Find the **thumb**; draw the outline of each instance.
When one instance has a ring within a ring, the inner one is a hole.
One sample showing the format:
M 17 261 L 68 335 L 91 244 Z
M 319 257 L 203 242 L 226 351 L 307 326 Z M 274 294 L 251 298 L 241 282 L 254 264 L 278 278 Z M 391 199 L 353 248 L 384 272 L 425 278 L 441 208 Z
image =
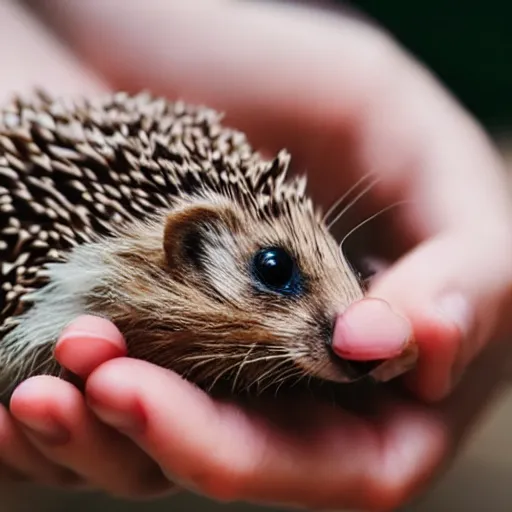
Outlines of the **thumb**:
M 410 320 L 419 352 L 419 359 L 415 370 L 406 377 L 411 388 L 423 399 L 433 401 L 444 398 L 459 379 L 465 368 L 497 333 L 507 317 L 506 311 L 510 304 L 512 295 L 512 244 L 510 234 L 498 233 L 483 228 L 479 234 L 476 230 L 469 233 L 446 233 L 423 243 L 384 273 L 372 284 L 369 295 L 387 301 L 395 311 L 402 313 Z

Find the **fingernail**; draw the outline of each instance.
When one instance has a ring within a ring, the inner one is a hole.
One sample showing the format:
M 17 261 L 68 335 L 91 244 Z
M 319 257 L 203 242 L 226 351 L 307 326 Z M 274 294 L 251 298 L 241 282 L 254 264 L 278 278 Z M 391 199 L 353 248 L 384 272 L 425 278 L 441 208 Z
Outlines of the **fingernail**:
M 63 331 L 63 333 L 59 338 L 56 344 L 56 348 L 60 348 L 69 341 L 73 339 L 73 343 L 86 341 L 88 347 L 92 346 L 94 347 L 93 351 L 98 348 L 102 348 L 106 343 L 106 347 L 111 345 L 116 347 L 109 338 L 103 336 L 99 336 L 83 331 L 77 330 L 73 327 L 66 331 Z
M 359 301 L 348 308 L 345 313 L 339 316 L 336 322 L 333 338 L 332 348 L 335 353 L 344 359 L 366 361 L 370 360 L 389 359 L 399 356 L 403 351 L 412 336 L 411 327 L 407 319 L 393 312 L 388 303 L 379 299 L 370 298 Z
M 131 407 L 129 411 L 123 410 L 115 409 L 105 404 L 96 398 L 89 396 L 87 400 L 89 406 L 102 422 L 119 431 L 128 435 L 140 434 L 144 429 L 145 425 L 144 416 L 141 409 L 135 406 Z
M 31 435 L 41 442 L 46 444 L 55 445 L 66 444 L 70 439 L 70 433 L 64 426 L 52 417 L 49 417 L 44 420 L 20 420 L 25 430 Z
M 122 336 L 115 326 L 105 319 L 89 316 L 83 316 L 68 325 L 62 332 L 55 346 L 54 355 L 57 361 L 64 367 L 84 379 L 98 367 L 105 362 L 115 358 L 122 357 L 126 354 L 126 346 Z
M 126 355 L 123 350 L 109 339 L 84 334 L 73 330 L 61 337 L 55 346 L 54 355 L 57 361 L 75 374 L 84 379 L 104 362 Z
M 89 315 L 83 315 L 70 323 L 63 330 L 59 338 L 58 344 L 70 338 L 76 339 L 79 338 L 84 338 L 88 340 L 97 340 L 104 341 L 122 348 L 124 344 L 123 338 L 119 330 L 109 321 L 103 318 Z
M 468 301 L 465 296 L 460 293 L 451 293 L 441 297 L 437 302 L 436 307 L 439 314 L 447 321 L 456 325 L 463 336 L 467 335 L 471 328 L 471 324 L 473 319 L 473 312 Z

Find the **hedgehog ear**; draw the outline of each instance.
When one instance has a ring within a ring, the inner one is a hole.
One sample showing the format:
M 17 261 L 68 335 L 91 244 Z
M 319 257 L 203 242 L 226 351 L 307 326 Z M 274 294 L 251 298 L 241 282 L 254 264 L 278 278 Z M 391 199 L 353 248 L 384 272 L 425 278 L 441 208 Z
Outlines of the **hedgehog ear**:
M 174 268 L 186 266 L 191 266 L 199 267 L 204 253 L 204 243 L 207 237 L 227 231 L 232 233 L 239 229 L 238 219 L 234 211 L 226 206 L 218 207 L 210 205 L 195 205 L 170 214 L 167 218 L 164 233 L 163 246 L 166 260 L 169 267 Z

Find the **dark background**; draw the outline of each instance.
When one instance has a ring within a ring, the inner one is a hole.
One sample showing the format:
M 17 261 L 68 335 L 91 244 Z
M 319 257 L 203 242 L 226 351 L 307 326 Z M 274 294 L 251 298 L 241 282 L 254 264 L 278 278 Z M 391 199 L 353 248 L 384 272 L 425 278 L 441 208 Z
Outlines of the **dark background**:
M 411 52 L 428 66 L 475 116 L 490 130 L 498 130 L 512 125 L 512 2 L 508 0 L 456 0 L 352 0 L 351 4 L 368 14 L 388 30 Z

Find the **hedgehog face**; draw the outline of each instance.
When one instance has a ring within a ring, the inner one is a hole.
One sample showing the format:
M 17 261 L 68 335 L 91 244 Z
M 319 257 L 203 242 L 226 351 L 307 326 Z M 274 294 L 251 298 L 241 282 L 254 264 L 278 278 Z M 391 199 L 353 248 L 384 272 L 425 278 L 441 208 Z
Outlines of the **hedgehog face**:
M 330 349 L 335 318 L 363 295 L 360 285 L 334 240 L 310 209 L 297 205 L 270 219 L 252 212 L 220 197 L 214 200 L 210 197 L 186 202 L 167 216 L 162 238 L 161 227 L 141 225 L 122 240 L 111 244 L 107 251 L 111 267 L 109 292 L 95 293 L 93 309 L 108 315 L 120 328 L 127 338 L 132 355 L 175 370 L 197 382 L 225 377 L 238 386 L 265 386 L 288 377 L 311 376 L 339 382 L 351 381 L 369 373 L 374 364 L 343 362 Z

